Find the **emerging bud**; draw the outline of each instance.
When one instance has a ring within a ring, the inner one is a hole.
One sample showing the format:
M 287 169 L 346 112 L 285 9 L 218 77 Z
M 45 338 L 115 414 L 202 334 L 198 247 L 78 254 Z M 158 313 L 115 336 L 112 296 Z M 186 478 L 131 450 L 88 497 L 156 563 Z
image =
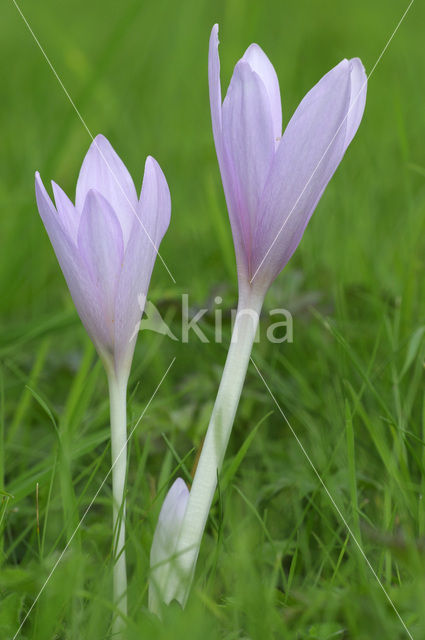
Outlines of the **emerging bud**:
M 168 492 L 161 509 L 151 548 L 150 561 L 151 573 L 149 587 L 149 609 L 160 616 L 161 601 L 168 605 L 172 598 L 165 595 L 165 589 L 171 566 L 175 560 L 175 554 L 178 540 L 189 497 L 189 491 L 185 483 L 181 478 L 177 478 Z

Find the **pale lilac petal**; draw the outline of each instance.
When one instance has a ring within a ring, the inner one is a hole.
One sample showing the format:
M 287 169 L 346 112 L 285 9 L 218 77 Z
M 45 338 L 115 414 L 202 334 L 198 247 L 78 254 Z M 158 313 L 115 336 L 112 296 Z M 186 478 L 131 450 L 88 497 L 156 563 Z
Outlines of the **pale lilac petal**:
M 269 98 L 271 113 L 273 121 L 273 129 L 276 145 L 282 134 L 282 112 L 280 91 L 278 79 L 274 68 L 270 61 L 259 45 L 253 43 L 248 48 L 243 56 L 242 60 L 248 63 L 252 69 L 260 76 L 265 86 Z
M 252 239 L 252 234 L 262 192 L 274 158 L 274 135 L 269 100 L 264 84 L 257 73 L 253 72 L 248 63 L 240 61 L 236 66 L 232 78 L 223 106 L 223 139 L 226 152 L 233 169 L 233 178 L 237 192 L 236 201 L 244 235 L 244 244 L 249 256 Z
M 210 103 L 212 124 L 214 139 L 218 155 L 221 145 L 222 109 L 221 87 L 220 78 L 220 63 L 218 51 L 219 40 L 218 39 L 218 26 L 216 23 L 212 29 L 210 37 L 209 46 L 208 69 Z
M 163 503 L 154 535 L 150 555 L 151 574 L 149 584 L 149 609 L 159 615 L 161 608 L 161 601 L 169 605 L 167 599 L 163 599 L 170 563 L 166 560 L 172 561 L 172 557 L 176 550 L 177 542 L 189 498 L 189 491 L 184 481 L 179 477 L 171 487 Z
M 77 243 L 78 225 L 79 227 L 80 214 L 76 209 L 71 201 L 59 185 L 58 185 L 53 181 L 51 181 L 56 207 L 60 221 L 68 235 L 72 238 L 73 242 Z
M 356 133 L 361 121 L 364 111 L 366 99 L 367 87 L 367 77 L 362 63 L 359 58 L 354 58 L 350 60 L 351 66 L 351 83 L 350 106 L 348 111 L 346 133 L 345 148 L 347 148 Z
M 93 141 L 84 159 L 78 179 L 76 193 L 76 207 L 81 213 L 89 190 L 94 189 L 100 193 L 107 200 L 119 219 L 123 231 L 124 243 L 127 242 L 137 209 L 137 193 L 132 179 L 127 169 L 106 138 L 99 134 Z
M 77 247 L 68 235 L 59 220 L 58 215 L 37 171 L 35 181 L 36 199 L 39 212 L 49 237 L 79 315 L 86 329 L 97 346 L 99 344 L 97 339 L 99 317 L 97 302 L 97 295 L 91 280 L 81 262 Z
M 138 207 L 139 216 L 134 220 L 130 236 L 125 251 L 122 269 L 118 285 L 115 306 L 115 339 L 117 360 L 131 361 L 139 323 L 143 312 L 151 275 L 161 240 L 167 229 L 170 221 L 171 201 L 168 186 L 164 175 L 158 164 L 152 157 L 148 157 L 145 164 L 145 169 L 140 200 Z
M 151 550 L 151 558 L 155 563 L 165 559 L 155 552 L 158 550 L 157 541 L 164 544 L 160 544 L 161 550 L 166 546 L 171 547 L 175 546 L 176 538 L 176 531 L 184 517 L 189 496 L 189 490 L 186 484 L 181 478 L 177 478 L 169 490 L 165 498 L 159 514 L 158 521 Z
M 142 186 L 140 200 L 140 216 L 144 227 L 147 231 L 153 243 L 149 241 L 156 254 L 157 248 L 170 224 L 171 205 L 171 201 L 169 189 L 166 179 L 157 161 L 153 157 L 148 156 L 145 163 L 145 169 Z
M 123 261 L 124 249 L 121 227 L 114 211 L 104 197 L 95 190 L 89 190 L 83 209 L 78 234 L 78 247 L 82 261 L 97 293 L 96 300 L 101 307 L 102 315 L 101 325 L 103 335 L 108 346 L 112 351 L 114 344 L 115 298 Z M 86 303 L 91 304 L 90 299 Z
M 345 149 L 346 129 L 346 115 L 350 104 L 351 84 L 351 63 L 344 60 L 321 79 L 317 85 L 304 97 L 288 125 L 280 142 L 269 178 L 263 192 L 262 201 L 258 214 L 251 276 L 262 278 L 269 284 L 285 265 L 297 246 L 310 217 L 320 197 L 342 158 Z
M 60 216 L 56 210 L 45 188 L 38 171 L 35 175 L 35 187 L 37 204 L 40 215 L 60 263 L 63 256 L 67 260 L 70 256 L 70 251 L 72 248 L 72 240 L 67 233 Z
M 239 275 L 244 278 L 248 272 L 248 264 L 247 255 L 249 248 L 245 248 L 245 237 L 249 243 L 250 236 L 249 221 L 243 219 L 240 215 L 238 203 L 238 192 L 237 179 L 230 159 L 223 146 L 222 129 L 222 101 L 220 77 L 220 63 L 218 51 L 218 25 L 214 24 L 210 37 L 208 63 L 209 89 L 213 134 L 218 162 L 220 169 L 225 196 L 230 219 Z

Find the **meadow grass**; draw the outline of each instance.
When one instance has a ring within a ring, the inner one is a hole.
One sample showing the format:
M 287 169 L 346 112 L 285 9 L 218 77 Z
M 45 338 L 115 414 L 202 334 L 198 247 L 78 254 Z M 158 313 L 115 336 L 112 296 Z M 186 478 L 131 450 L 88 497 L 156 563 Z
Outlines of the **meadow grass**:
M 142 332 L 137 344 L 129 390 L 129 430 L 137 423 L 168 366 L 174 363 L 130 439 L 128 505 L 129 638 L 182 639 L 401 640 L 409 637 L 257 372 L 250 366 L 230 445 L 202 548 L 191 598 L 185 611 L 172 604 L 161 622 L 147 612 L 147 581 L 151 540 L 164 493 L 178 473 L 188 481 L 209 418 L 230 338 L 229 310 L 236 305 L 237 292 L 232 242 L 211 133 L 207 81 L 207 48 L 211 24 L 220 22 L 222 84 L 226 87 L 234 64 L 252 40 L 261 44 L 275 65 L 281 85 L 285 124 L 304 93 L 343 57 L 360 56 L 370 72 L 408 2 L 311 0 L 209 2 L 197 0 L 141 2 L 22 0 L 20 6 L 93 134 L 105 133 L 140 184 L 145 156 L 152 153 L 164 169 L 173 199 L 172 223 L 160 250 L 177 283 L 157 260 L 149 296 L 177 336 L 181 334 L 180 295 L 187 292 L 193 312 L 223 297 L 223 344 L 214 343 L 212 311 L 200 325 L 211 341 L 202 344 L 192 333 L 188 345 L 151 332 Z M 366 111 L 360 130 L 320 203 L 296 253 L 265 299 L 264 330 L 270 308 L 285 307 L 294 314 L 294 342 L 277 345 L 262 340 L 254 348 L 253 359 L 414 639 L 425 638 L 425 406 L 424 402 L 425 314 L 425 135 L 423 25 L 425 10 L 417 1 L 370 79 Z M 1 7 L 0 217 L 0 639 L 11 639 L 69 540 L 70 545 L 18 636 L 21 640 L 102 640 L 109 637 L 111 616 L 111 487 L 107 480 L 76 534 L 75 529 L 110 468 L 109 425 L 106 377 L 76 313 L 36 209 L 33 182 L 35 169 L 73 194 L 80 165 L 90 139 L 10 0 L 4 0 Z

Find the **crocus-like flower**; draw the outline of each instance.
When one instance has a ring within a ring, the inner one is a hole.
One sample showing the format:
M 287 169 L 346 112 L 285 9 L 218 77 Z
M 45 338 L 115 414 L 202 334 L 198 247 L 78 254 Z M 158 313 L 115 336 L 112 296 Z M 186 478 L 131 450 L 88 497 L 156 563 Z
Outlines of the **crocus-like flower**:
M 136 339 L 135 328 L 141 317 L 152 271 L 160 242 L 168 226 L 170 218 L 170 196 L 166 180 L 157 162 L 151 157 L 147 157 L 140 199 L 129 172 L 106 138 L 99 134 L 94 140 L 83 162 L 77 184 L 75 206 L 61 188 L 53 182 L 54 206 L 37 171 L 35 184 L 38 208 L 80 317 L 98 352 L 108 368 L 129 372 Z
M 222 104 L 220 80 L 220 63 L 218 53 L 218 25 L 214 25 L 211 33 L 209 53 L 209 81 L 211 112 L 214 138 L 232 229 L 240 284 L 256 282 L 262 289 L 267 288 L 287 263 L 298 245 L 308 222 L 325 188 L 340 162 L 360 123 L 365 106 L 367 81 L 363 66 L 359 59 L 344 60 L 325 75 L 306 95 L 296 110 L 282 136 L 282 112 L 279 85 L 275 69 L 258 44 L 251 44 L 235 67 L 225 99 Z
M 38 208 L 80 317 L 104 364 L 108 377 L 110 399 L 113 506 L 113 530 L 116 534 L 114 573 L 114 601 L 121 615 L 114 618 L 113 631 L 118 637 L 122 628 L 126 607 L 125 506 L 126 451 L 127 441 L 126 418 L 126 390 L 137 334 L 137 326 L 140 321 L 159 244 L 169 224 L 171 203 L 167 182 L 157 162 L 150 156 L 146 161 L 140 200 L 128 170 L 105 138 L 99 135 L 93 141 L 82 165 L 78 180 L 74 205 L 60 187 L 53 182 L 54 206 L 38 174 L 35 183 Z
M 263 300 L 270 284 L 287 263 L 300 241 L 307 224 L 325 188 L 340 162 L 360 123 L 365 105 L 367 79 L 360 59 L 344 60 L 322 78 L 302 100 L 282 135 L 282 117 L 279 84 L 274 68 L 260 47 L 255 44 L 250 45 L 236 66 L 225 98 L 222 103 L 218 49 L 218 25 L 212 28 L 209 51 L 209 84 L 212 122 L 215 145 L 233 234 L 239 282 L 239 301 L 231 344 L 182 523 L 177 531 L 177 544 L 173 547 L 176 560 L 169 564 L 169 571 L 161 574 L 161 582 L 158 586 L 164 602 L 168 603 L 174 598 L 184 606 L 188 596 L 204 529 L 241 394 Z

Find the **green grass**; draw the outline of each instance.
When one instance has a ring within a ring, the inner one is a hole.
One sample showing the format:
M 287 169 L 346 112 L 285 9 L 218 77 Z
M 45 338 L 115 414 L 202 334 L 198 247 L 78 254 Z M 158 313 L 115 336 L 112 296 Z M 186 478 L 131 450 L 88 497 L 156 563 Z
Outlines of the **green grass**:
M 425 635 L 425 406 L 424 402 L 425 316 L 425 142 L 423 5 L 417 0 L 370 79 L 367 106 L 362 126 L 318 207 L 297 252 L 266 297 L 265 310 L 284 306 L 294 313 L 294 344 L 273 345 L 264 340 L 254 347 L 253 358 L 415 640 Z M 204 537 L 193 591 L 185 612 L 172 605 L 161 623 L 147 612 L 148 551 L 163 495 L 176 473 L 190 472 L 207 425 L 225 357 L 230 328 L 226 320 L 224 344 L 201 343 L 193 335 L 188 345 L 149 332 L 139 337 L 130 384 L 129 428 L 136 422 L 172 359 L 177 359 L 130 441 L 128 486 L 128 541 L 129 605 L 128 638 L 183 639 L 400 640 L 409 638 L 253 366 L 249 370 L 215 504 Z M 172 222 L 161 252 L 176 280 L 175 285 L 158 261 L 149 295 L 179 336 L 180 295 L 187 292 L 194 310 L 221 294 L 225 318 L 237 297 L 233 248 L 211 133 L 207 86 L 207 47 L 211 24 L 220 22 L 222 82 L 226 87 L 234 64 L 252 40 L 262 45 L 276 67 L 281 84 L 285 122 L 306 91 L 343 57 L 360 56 L 369 72 L 407 6 L 407 1 L 346 2 L 303 0 L 263 2 L 183 0 L 33 2 L 22 0 L 21 8 L 94 135 L 100 131 L 110 139 L 140 185 L 145 155 L 156 156 L 169 180 L 173 203 Z M 3 0 L 0 23 L 0 141 L 0 639 L 12 638 L 110 467 L 106 377 L 80 323 L 35 206 L 33 179 L 35 169 L 71 194 L 90 139 L 10 0 Z M 19 634 L 21 640 L 104 640 L 111 631 L 111 489 L 106 483 Z M 201 326 L 210 337 L 213 333 L 211 313 Z

